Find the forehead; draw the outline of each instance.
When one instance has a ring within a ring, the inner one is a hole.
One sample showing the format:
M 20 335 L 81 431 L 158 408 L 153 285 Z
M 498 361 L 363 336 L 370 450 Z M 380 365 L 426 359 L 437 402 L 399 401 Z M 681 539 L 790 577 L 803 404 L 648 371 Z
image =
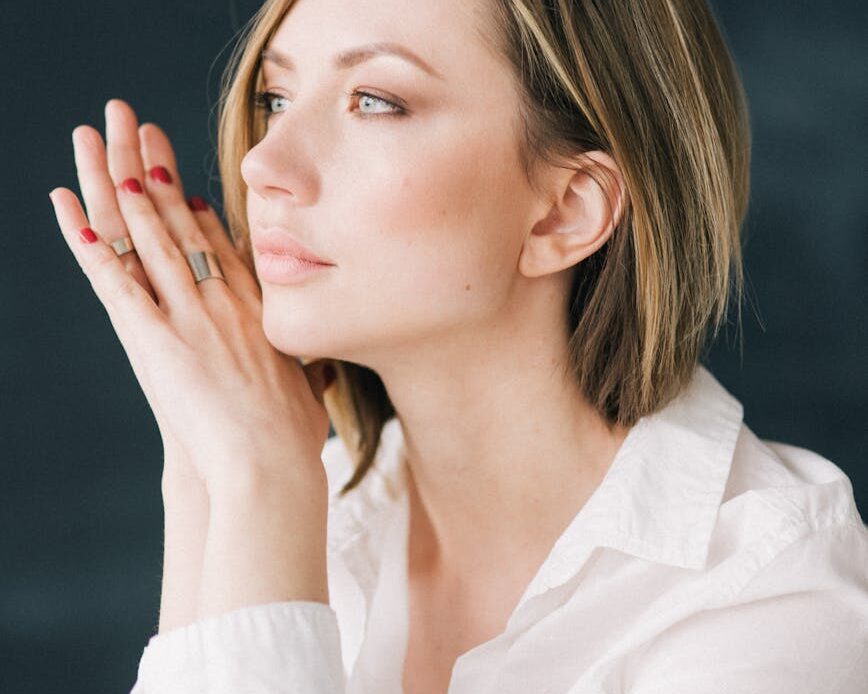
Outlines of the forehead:
M 406 46 L 446 80 L 458 81 L 463 74 L 494 68 L 490 50 L 479 31 L 485 20 L 483 13 L 487 0 L 338 0 L 296 0 L 266 46 L 287 55 L 300 73 L 334 68 L 333 60 L 337 55 L 362 45 L 390 43 Z

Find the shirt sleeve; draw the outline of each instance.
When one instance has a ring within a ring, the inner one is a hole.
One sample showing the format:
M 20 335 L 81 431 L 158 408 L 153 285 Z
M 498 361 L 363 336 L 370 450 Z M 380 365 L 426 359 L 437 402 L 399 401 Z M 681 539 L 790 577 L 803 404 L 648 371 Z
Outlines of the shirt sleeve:
M 762 692 L 766 694 L 865 694 L 868 683 L 868 531 L 860 523 L 815 532 L 791 545 L 747 584 L 730 605 L 698 613 L 673 625 L 650 643 L 633 668 L 628 694 L 724 694 Z
M 139 664 L 137 680 L 130 694 L 238 694 L 280 694 L 294 692 L 313 694 L 335 694 L 345 691 L 346 682 L 342 662 L 340 635 L 335 611 L 325 603 L 309 601 L 289 601 L 243 607 L 152 636 L 144 650 Z

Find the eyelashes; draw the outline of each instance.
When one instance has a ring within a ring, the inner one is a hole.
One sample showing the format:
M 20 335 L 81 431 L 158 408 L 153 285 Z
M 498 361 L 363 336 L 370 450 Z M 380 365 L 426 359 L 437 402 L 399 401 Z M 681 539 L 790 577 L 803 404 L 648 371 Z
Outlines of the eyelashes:
M 281 98 L 275 93 L 267 91 L 259 91 L 255 93 L 253 100 L 254 106 L 257 110 L 262 111 L 261 116 L 265 120 L 274 113 L 271 109 L 271 101 L 276 98 Z
M 387 106 L 391 110 L 378 113 L 367 113 L 359 112 L 359 117 L 364 119 L 382 117 L 398 117 L 405 116 L 407 112 L 406 108 L 378 96 L 359 90 L 354 90 L 346 95 L 357 100 L 363 98 L 370 99 L 374 101 Z M 261 111 L 261 116 L 265 121 L 271 116 L 281 112 L 272 110 L 272 101 L 276 99 L 284 99 L 287 98 L 270 91 L 260 91 L 255 93 L 253 101 L 255 108 Z

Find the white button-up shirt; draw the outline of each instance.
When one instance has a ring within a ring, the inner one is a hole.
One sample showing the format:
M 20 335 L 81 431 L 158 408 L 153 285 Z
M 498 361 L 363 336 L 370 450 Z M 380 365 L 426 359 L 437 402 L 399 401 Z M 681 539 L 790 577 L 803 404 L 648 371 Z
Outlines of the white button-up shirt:
M 688 388 L 664 409 L 639 421 L 628 434 L 600 485 L 560 536 L 521 597 L 502 633 L 462 654 L 454 664 L 448 694 L 866 694 L 868 690 L 868 533 L 855 504 L 851 482 L 835 464 L 808 450 L 758 439 L 742 421 L 743 406 L 701 365 Z M 359 487 L 340 500 L 336 492 L 351 473 L 351 458 L 339 438 L 328 439 L 323 452 L 331 493 L 328 526 L 328 578 L 331 603 L 288 601 L 241 608 L 152 636 L 143 653 L 132 694 L 280 694 L 400 694 L 408 624 L 407 547 L 409 518 L 403 436 L 399 421 L 393 417 L 385 426 L 375 464 Z

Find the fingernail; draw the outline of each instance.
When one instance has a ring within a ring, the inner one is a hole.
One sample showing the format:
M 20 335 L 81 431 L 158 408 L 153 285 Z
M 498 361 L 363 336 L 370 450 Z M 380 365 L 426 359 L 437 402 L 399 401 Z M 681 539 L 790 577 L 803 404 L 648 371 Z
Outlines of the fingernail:
M 156 166 L 150 169 L 149 174 L 152 180 L 167 184 L 171 184 L 173 180 L 169 171 L 164 166 Z
M 208 205 L 204 198 L 197 196 L 191 196 L 188 200 L 188 205 L 192 211 L 204 211 L 208 210 Z
M 79 230 L 79 236 L 82 241 L 87 244 L 93 243 L 98 239 L 95 233 L 90 227 L 85 227 Z
M 143 190 L 139 181 L 136 178 L 132 177 L 124 180 L 121 185 L 122 188 L 129 192 L 137 194 L 141 194 Z

